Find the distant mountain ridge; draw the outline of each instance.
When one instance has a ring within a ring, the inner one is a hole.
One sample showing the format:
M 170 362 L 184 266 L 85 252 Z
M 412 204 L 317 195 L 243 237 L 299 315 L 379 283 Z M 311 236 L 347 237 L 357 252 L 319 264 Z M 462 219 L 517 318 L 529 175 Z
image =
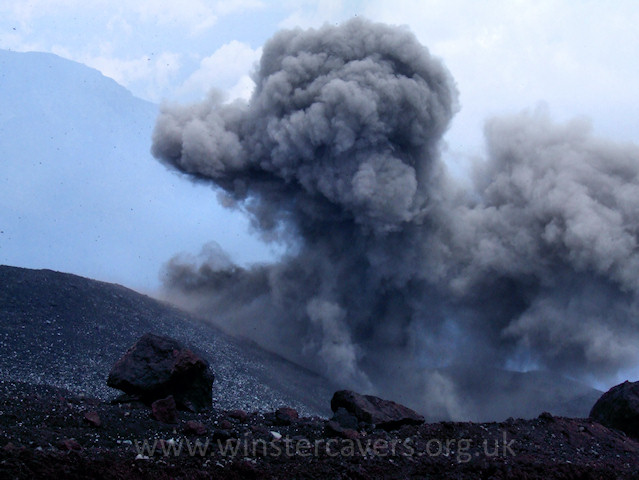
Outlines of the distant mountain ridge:
M 85 164 L 98 160 L 105 162 L 117 162 L 124 153 L 112 151 L 130 147 L 132 155 L 148 154 L 151 128 L 158 111 L 158 106 L 135 97 L 126 89 L 96 70 L 51 54 L 35 52 L 22 53 L 0 50 L 0 118 L 0 148 L 3 154 L 3 170 L 14 159 L 22 159 L 20 167 L 32 175 L 23 180 L 54 180 L 56 176 L 41 179 L 36 176 L 44 170 L 51 174 L 58 168 L 58 175 L 71 175 L 82 170 Z M 58 156 L 69 155 L 74 161 L 69 165 L 65 165 Z M 42 189 L 36 193 L 43 194 Z
M 0 51 L 0 264 L 67 271 L 141 288 L 154 288 L 158 283 L 158 273 L 162 264 L 180 251 L 197 252 L 204 243 L 216 238 L 234 256 L 259 259 L 266 250 L 256 238 L 252 244 L 246 232 L 247 220 L 240 214 L 226 210 L 217 204 L 215 194 L 207 187 L 186 181 L 157 161 L 150 153 L 152 131 L 159 111 L 157 105 L 135 97 L 131 92 L 95 69 L 48 53 Z
M 49 120 L 51 116 L 65 120 L 70 117 L 82 119 L 87 122 L 105 120 L 104 112 L 110 114 L 112 119 L 107 125 L 99 124 L 106 128 L 117 128 L 123 133 L 128 126 L 121 122 L 132 115 L 140 121 L 140 128 L 146 128 L 147 118 L 157 115 L 157 106 L 139 98 L 113 80 L 82 64 L 64 59 L 54 54 L 39 52 L 17 52 L 0 50 L 0 80 L 3 90 L 9 94 L 0 96 L 0 125 L 7 127 L 8 116 L 15 116 L 15 112 L 19 112 L 31 122 L 36 117 L 32 114 L 37 113 L 42 122 Z M 87 105 L 92 107 L 93 116 L 86 109 Z M 70 93 L 67 95 L 56 95 L 65 91 Z M 64 121 L 57 126 L 66 126 Z M 25 102 L 25 97 L 32 101 Z
M 111 262 L 128 257 L 128 264 L 141 263 L 134 256 L 137 252 L 126 252 L 120 231 L 126 231 L 126 224 L 139 225 L 148 212 L 138 210 L 146 203 L 154 202 L 153 193 L 140 179 L 163 172 L 161 166 L 155 165 L 149 152 L 151 129 L 158 110 L 157 106 L 136 98 L 124 88 L 95 70 L 51 54 L 33 52 L 23 53 L 0 50 L 0 219 L 0 263 L 88 272 L 103 278 L 116 277 L 107 264 L 100 265 L 99 256 L 111 257 Z M 136 171 L 137 176 L 131 176 L 127 168 Z M 139 234 L 131 233 L 129 242 Z

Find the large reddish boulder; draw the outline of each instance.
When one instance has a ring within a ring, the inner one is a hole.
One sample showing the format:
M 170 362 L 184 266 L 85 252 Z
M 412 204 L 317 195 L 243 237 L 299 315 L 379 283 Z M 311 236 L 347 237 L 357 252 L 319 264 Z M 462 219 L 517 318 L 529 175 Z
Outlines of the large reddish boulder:
M 411 409 L 398 403 L 370 395 L 362 395 L 352 391 L 346 390 L 342 390 L 335 393 L 331 401 L 331 410 L 336 413 L 341 407 L 355 417 L 358 421 L 376 425 L 378 427 L 387 430 L 397 429 L 405 425 L 418 425 L 424 423 L 424 417 Z
M 212 405 L 212 385 L 214 378 L 207 362 L 172 338 L 146 333 L 114 364 L 106 383 L 112 387 L 123 391 L 127 394 L 137 396 L 144 402 L 149 404 L 172 395 L 178 408 L 196 411 L 200 411 Z
M 607 392 L 603 394 L 593 407 L 590 413 L 590 417 L 605 426 L 623 431 L 628 435 L 639 439 L 639 382 L 626 382 L 613 387 Z

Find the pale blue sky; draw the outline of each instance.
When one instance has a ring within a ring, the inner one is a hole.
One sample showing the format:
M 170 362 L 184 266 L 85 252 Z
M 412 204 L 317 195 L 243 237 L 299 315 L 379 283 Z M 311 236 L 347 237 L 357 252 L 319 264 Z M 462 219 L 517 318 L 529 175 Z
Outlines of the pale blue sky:
M 0 49 L 49 51 L 96 68 L 131 90 L 137 96 L 151 101 L 172 100 L 182 101 L 200 99 L 212 86 L 226 91 L 229 97 L 249 97 L 252 85 L 248 76 L 265 40 L 280 28 L 310 27 L 339 22 L 358 14 L 377 21 L 408 26 L 433 53 L 443 59 L 459 85 L 461 108 L 447 137 L 450 145 L 449 160 L 463 163 L 481 147 L 484 118 L 494 114 L 515 112 L 545 103 L 554 117 L 559 120 L 581 115 L 590 118 L 597 132 L 616 139 L 635 140 L 639 129 L 639 90 L 635 87 L 639 74 L 639 42 L 635 31 L 639 20 L 639 4 L 634 0 L 599 1 L 591 0 L 490 0 L 479 2 L 468 0 L 279 1 L 261 0 L 208 1 L 204 0 L 167 1 L 35 0 L 17 2 L 2 0 L 0 4 Z
M 310 27 L 342 21 L 358 14 L 380 22 L 407 25 L 433 53 L 443 59 L 460 85 L 462 109 L 457 123 L 472 121 L 480 127 L 487 115 L 533 107 L 539 102 L 546 102 L 556 116 L 591 115 L 596 127 L 605 133 L 629 139 L 636 134 L 639 93 L 634 86 L 639 75 L 639 42 L 635 33 L 639 18 L 639 4 L 633 0 L 609 2 L 580 0 L 490 0 L 479 2 L 466 0 L 290 1 L 244 0 L 219 1 L 191 0 L 176 2 L 146 0 L 137 2 L 90 0 L 34 0 L 17 2 L 2 0 L 0 4 L 0 49 L 49 51 L 96 68 L 144 98 L 152 101 L 197 99 L 214 85 L 235 95 L 249 95 L 250 84 L 245 77 L 260 54 L 260 47 L 278 28 Z M 476 139 L 482 134 L 470 133 Z

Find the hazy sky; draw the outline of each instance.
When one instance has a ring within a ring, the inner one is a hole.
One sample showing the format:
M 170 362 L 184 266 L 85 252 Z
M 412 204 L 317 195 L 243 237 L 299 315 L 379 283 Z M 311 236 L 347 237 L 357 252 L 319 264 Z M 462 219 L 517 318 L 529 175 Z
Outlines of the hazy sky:
M 265 40 L 280 28 L 306 28 L 339 22 L 358 14 L 377 21 L 408 26 L 433 53 L 443 59 L 458 83 L 462 108 L 449 135 L 453 151 L 481 142 L 483 120 L 489 115 L 535 107 L 545 101 L 555 119 L 583 115 L 590 117 L 596 129 L 605 135 L 634 140 L 639 126 L 639 89 L 635 88 L 639 72 L 639 39 L 635 31 L 639 20 L 639 4 L 633 0 L 598 1 L 578 0 L 490 0 L 479 2 L 464 0 L 292 1 L 240 0 L 224 1 L 186 0 L 179 2 L 143 0 L 136 2 L 121 1 L 35 0 L 16 2 L 0 1 L 0 48 L 22 51 L 33 50 L 51 52 L 93 67 L 130 89 L 134 94 L 150 101 L 199 99 L 213 86 L 227 91 L 230 96 L 250 96 L 252 85 L 249 74 Z
M 19 2 L 2 0 L 0 4 L 0 49 L 51 52 L 95 68 L 131 90 L 136 96 L 153 101 L 191 101 L 203 98 L 213 86 L 226 92 L 229 98 L 250 96 L 252 85 L 250 73 L 265 41 L 281 28 L 306 28 L 343 21 L 357 14 L 376 21 L 407 26 L 432 53 L 441 58 L 453 74 L 460 92 L 461 108 L 445 138 L 448 145 L 444 156 L 453 171 L 462 176 L 471 160 L 482 155 L 484 120 L 492 115 L 518 112 L 524 109 L 547 108 L 554 119 L 561 120 L 578 116 L 589 117 L 596 133 L 618 140 L 637 142 L 639 127 L 639 38 L 635 32 L 639 19 L 639 3 L 634 0 L 617 0 L 613 2 L 579 0 L 531 1 L 414 0 L 372 1 L 273 1 L 247 0 L 225 1 L 185 0 L 178 2 L 143 0 L 135 2 L 115 0 L 36 0 Z M 215 202 L 215 195 L 202 188 L 202 202 Z

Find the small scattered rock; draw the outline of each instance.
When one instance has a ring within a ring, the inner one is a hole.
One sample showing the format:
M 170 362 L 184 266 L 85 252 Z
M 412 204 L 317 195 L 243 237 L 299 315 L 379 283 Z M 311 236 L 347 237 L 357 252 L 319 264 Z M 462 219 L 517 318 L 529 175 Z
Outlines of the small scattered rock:
M 61 450 L 74 451 L 81 451 L 82 449 L 81 445 L 74 439 L 68 439 L 68 438 L 60 441 L 58 445 Z
M 157 420 L 164 423 L 172 424 L 177 423 L 177 411 L 175 399 L 172 395 L 170 395 L 163 399 L 157 400 L 151 404 L 152 412 L 152 417 Z
M 12 453 L 18 450 L 18 449 L 12 442 L 8 442 L 3 448 L 3 451 L 10 453 Z
M 542 412 L 539 416 L 538 418 L 545 421 L 550 422 L 554 421 L 554 418 L 552 414 L 548 412 Z
M 185 434 L 190 434 L 197 435 L 201 436 L 207 434 L 207 429 L 205 425 L 201 423 L 194 420 L 189 420 L 184 427 L 183 430 Z
M 239 473 L 242 478 L 257 478 L 258 474 L 256 466 L 252 459 L 245 458 L 237 462 L 236 460 L 235 467 Z
M 253 433 L 259 435 L 268 436 L 270 433 L 270 431 L 266 426 L 262 425 L 252 425 L 250 428 Z
M 283 407 L 276 410 L 275 414 L 274 425 L 287 426 L 299 419 L 299 414 L 295 409 L 288 407 Z
M 84 414 L 84 421 L 97 428 L 101 427 L 102 423 L 102 422 L 99 415 L 96 411 L 89 411 Z
M 236 419 L 243 423 L 246 422 L 249 416 L 245 411 L 238 409 L 237 410 L 233 410 L 228 412 L 228 416 L 232 418 Z
M 228 420 L 225 419 L 220 421 L 219 426 L 221 429 L 230 430 L 233 428 L 233 424 Z

